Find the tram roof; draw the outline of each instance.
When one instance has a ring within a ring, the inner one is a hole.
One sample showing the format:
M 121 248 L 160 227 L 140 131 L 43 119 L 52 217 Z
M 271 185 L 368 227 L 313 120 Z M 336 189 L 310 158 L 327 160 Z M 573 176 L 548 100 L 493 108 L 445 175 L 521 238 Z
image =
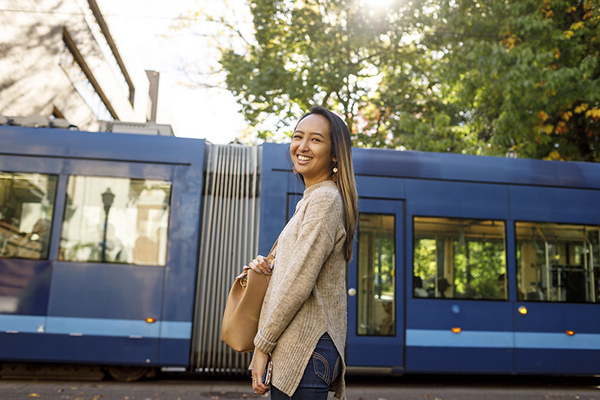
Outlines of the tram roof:
M 33 128 L 13 126 L 0 126 L 0 154 L 5 154 L 25 156 L 56 157 L 104 160 L 144 162 L 172 164 L 192 164 L 202 159 L 205 140 L 182 138 L 176 138 L 168 136 L 133 134 L 126 134 L 107 132 L 92 132 L 47 128 Z
M 600 163 L 554 161 L 456 154 L 413 151 L 402 151 L 390 149 L 375 149 L 353 148 L 353 155 L 355 174 L 359 176 L 370 176 L 415 179 L 503 184 L 545 186 L 590 189 L 600 189 Z M 291 165 L 286 152 L 277 150 L 272 153 L 279 156 L 271 160 L 273 169 L 289 169 Z M 283 145 L 266 144 L 265 146 L 289 146 Z
M 552 161 L 428 152 L 353 148 L 355 175 L 398 178 L 468 182 L 561 187 L 588 189 L 600 189 L 600 163 Z M 201 159 L 200 155 L 204 150 L 205 140 L 163 136 L 75 131 L 47 128 L 29 128 L 13 126 L 0 126 L 0 154 L 94 159 L 179 164 L 191 164 Z M 264 159 L 264 167 L 273 170 L 291 170 L 287 144 L 262 144 L 267 155 Z

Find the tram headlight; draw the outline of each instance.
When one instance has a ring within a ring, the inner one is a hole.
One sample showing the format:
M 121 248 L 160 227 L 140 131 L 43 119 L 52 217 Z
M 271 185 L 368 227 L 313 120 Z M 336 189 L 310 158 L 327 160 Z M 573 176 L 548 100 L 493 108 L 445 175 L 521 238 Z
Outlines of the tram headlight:
M 523 315 L 526 315 L 528 311 L 526 307 L 525 306 L 521 306 L 518 308 L 518 312 Z
M 566 335 L 571 336 L 575 335 L 575 331 L 571 330 L 567 330 L 566 333 Z
M 462 329 L 459 327 L 454 327 L 450 330 L 454 333 L 460 333 Z
M 151 318 L 146 318 L 145 322 L 146 321 L 148 323 L 153 323 L 157 321 L 155 320 L 157 319 L 153 318 L 149 317 Z

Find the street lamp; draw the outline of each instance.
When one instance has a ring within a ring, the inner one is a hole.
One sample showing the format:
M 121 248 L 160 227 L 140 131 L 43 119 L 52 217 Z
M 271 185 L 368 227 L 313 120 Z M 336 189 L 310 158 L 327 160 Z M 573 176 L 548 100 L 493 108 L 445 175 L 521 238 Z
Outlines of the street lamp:
M 102 245 L 101 260 L 102 262 L 106 262 L 106 245 L 107 227 L 109 210 L 113 203 L 115 195 L 111 191 L 108 187 L 105 192 L 101 194 L 102 198 L 102 202 L 104 206 L 105 216 Z

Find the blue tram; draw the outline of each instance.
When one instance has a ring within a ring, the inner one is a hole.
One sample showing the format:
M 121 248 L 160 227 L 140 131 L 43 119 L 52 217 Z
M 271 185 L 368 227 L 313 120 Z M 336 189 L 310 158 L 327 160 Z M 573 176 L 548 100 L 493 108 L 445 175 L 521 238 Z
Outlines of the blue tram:
M 220 319 L 229 287 L 241 267 L 257 253 L 265 254 L 292 213 L 305 188 L 292 174 L 287 145 L 267 144 L 256 147 L 211 144 L 202 140 L 167 137 L 82 132 L 0 126 L 0 360 L 5 370 L 16 363 L 49 363 L 99 366 L 118 379 L 136 379 L 156 369 L 244 374 L 250 355 L 232 352 L 219 339 Z M 348 283 L 349 319 L 347 362 L 351 370 L 378 373 L 598 374 L 600 370 L 600 165 L 371 149 L 354 149 L 360 216 Z

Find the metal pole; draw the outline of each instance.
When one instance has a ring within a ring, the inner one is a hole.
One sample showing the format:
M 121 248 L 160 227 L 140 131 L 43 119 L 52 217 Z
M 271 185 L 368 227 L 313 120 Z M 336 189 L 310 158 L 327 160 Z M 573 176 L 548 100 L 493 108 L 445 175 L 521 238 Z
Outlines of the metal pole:
M 107 230 L 108 214 L 108 210 L 105 209 L 105 217 L 103 233 L 102 249 L 101 254 L 101 261 L 104 262 L 106 261 L 106 248 Z

